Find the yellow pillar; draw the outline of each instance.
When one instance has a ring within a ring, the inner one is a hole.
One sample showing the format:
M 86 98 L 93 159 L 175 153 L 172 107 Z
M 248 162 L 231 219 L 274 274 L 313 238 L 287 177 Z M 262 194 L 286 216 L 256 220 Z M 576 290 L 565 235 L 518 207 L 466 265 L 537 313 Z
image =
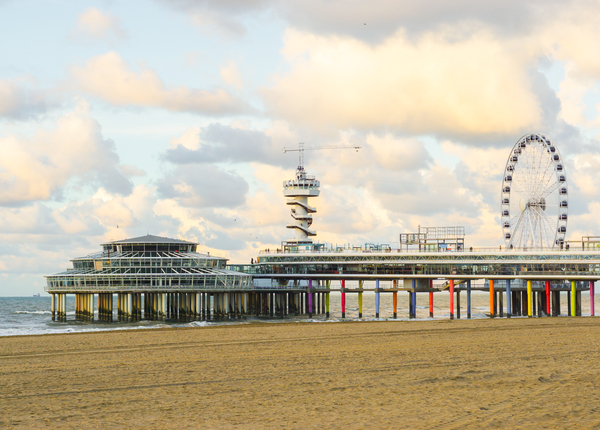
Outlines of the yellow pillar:
M 528 317 L 532 317 L 532 307 L 533 303 L 532 296 L 532 282 L 533 281 L 529 280 L 527 282 L 527 291 L 528 311 Z
M 571 316 L 575 316 L 577 315 L 577 311 L 576 304 L 577 303 L 576 298 L 576 281 L 571 281 Z

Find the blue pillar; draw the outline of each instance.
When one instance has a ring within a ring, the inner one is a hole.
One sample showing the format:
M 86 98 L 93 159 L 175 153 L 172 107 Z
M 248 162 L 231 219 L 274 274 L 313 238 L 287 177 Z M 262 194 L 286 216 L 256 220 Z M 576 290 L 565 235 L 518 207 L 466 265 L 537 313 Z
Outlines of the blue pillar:
M 510 279 L 506 279 L 506 293 L 507 313 L 507 317 L 510 318 L 512 313 L 511 302 L 511 283 Z
M 467 280 L 466 282 L 467 288 L 467 318 L 470 319 L 471 317 L 471 280 Z
M 375 313 L 376 313 L 375 317 L 378 318 L 379 318 L 380 308 L 380 301 L 379 284 L 379 280 L 376 280 L 375 299 Z

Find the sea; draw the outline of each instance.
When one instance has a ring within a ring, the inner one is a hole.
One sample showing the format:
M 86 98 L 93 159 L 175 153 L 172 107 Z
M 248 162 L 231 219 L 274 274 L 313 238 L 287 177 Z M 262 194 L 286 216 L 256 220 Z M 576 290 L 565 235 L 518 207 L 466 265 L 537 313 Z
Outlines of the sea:
M 52 321 L 50 295 L 37 297 L 0 297 L 0 336 L 38 335 L 81 332 L 138 329 L 151 329 L 175 327 L 196 327 L 261 323 L 281 323 L 281 318 L 250 317 L 240 320 L 209 322 L 204 321 L 184 322 L 142 320 L 138 322 L 99 322 L 96 313 L 94 322 L 75 321 L 74 296 L 67 296 L 67 322 Z M 375 292 L 367 292 L 363 293 L 363 316 L 359 319 L 358 313 L 358 295 L 350 293 L 346 294 L 346 319 L 341 319 L 341 298 L 339 293 L 333 292 L 330 299 L 330 318 L 319 315 L 286 318 L 284 321 L 292 323 L 315 323 L 359 320 L 364 321 L 410 321 L 417 324 L 421 321 L 449 319 L 449 292 L 442 292 L 434 294 L 434 318 L 429 317 L 428 294 L 417 294 L 417 318 L 412 320 L 408 319 L 408 293 L 399 292 L 397 319 L 393 319 L 392 293 L 381 293 L 380 306 L 380 317 L 375 319 Z M 490 310 L 489 293 L 474 290 L 472 294 L 471 310 L 473 319 L 488 318 Z M 589 292 L 582 292 L 582 316 L 590 316 Z M 461 296 L 461 318 L 466 320 L 466 295 L 464 292 Z M 566 293 L 561 293 L 562 314 L 566 316 Z M 596 296 L 595 307 L 600 313 L 600 294 Z M 115 310 L 114 321 L 118 317 Z M 116 298 L 113 308 L 116 309 Z

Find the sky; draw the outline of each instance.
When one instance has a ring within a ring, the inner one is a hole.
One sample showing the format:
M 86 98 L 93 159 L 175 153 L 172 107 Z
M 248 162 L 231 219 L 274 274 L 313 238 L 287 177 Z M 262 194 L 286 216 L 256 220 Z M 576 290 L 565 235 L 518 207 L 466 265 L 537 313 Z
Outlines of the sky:
M 351 149 L 305 151 L 305 169 L 321 181 L 321 195 L 313 201 L 315 240 L 336 244 L 387 243 L 397 248 L 399 233 L 416 231 L 419 226 L 466 226 L 466 246 L 497 246 L 504 243 L 500 214 L 500 193 L 504 168 L 514 144 L 526 133 L 546 133 L 564 157 L 569 190 L 568 240 L 577 240 L 583 235 L 600 235 L 600 94 L 600 1 L 524 1 L 426 0 L 415 2 L 344 0 L 141 0 L 136 2 L 43 0 L 0 0 L 0 297 L 43 293 L 44 276 L 71 267 L 70 259 L 98 251 L 102 242 L 152 234 L 199 242 L 199 251 L 229 258 L 231 263 L 249 263 L 261 249 L 274 249 L 294 234 L 284 226 L 291 221 L 281 182 L 294 177 L 298 153 L 281 151 L 303 142 L 307 146 L 360 146 L 358 153 Z

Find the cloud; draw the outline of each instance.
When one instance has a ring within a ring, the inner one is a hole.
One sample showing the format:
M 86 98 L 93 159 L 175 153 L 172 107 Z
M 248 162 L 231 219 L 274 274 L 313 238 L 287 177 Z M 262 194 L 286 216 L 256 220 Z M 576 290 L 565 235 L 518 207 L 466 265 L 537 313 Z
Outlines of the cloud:
M 105 13 L 94 7 L 90 7 L 78 16 L 76 29 L 71 32 L 69 38 L 76 40 L 86 39 L 89 40 L 117 40 L 126 38 L 126 33 L 123 29 L 119 18 L 109 13 Z
M 248 111 L 248 107 L 239 99 L 221 89 L 212 91 L 189 88 L 184 85 L 176 87 L 166 87 L 155 72 L 150 69 L 142 67 L 139 73 L 131 70 L 126 62 L 115 52 L 109 53 L 92 58 L 82 67 L 78 66 L 72 67 L 72 75 L 79 89 L 84 92 L 100 98 L 111 104 L 119 106 L 158 107 L 172 111 L 200 113 L 206 115 L 218 115 L 240 113 Z
M 237 89 L 241 89 L 243 85 L 240 72 L 235 62 L 230 60 L 228 63 L 220 68 L 220 72 L 221 78 L 224 83 L 233 87 Z
M 170 147 L 165 153 L 164 158 L 168 161 L 175 164 L 228 162 L 258 162 L 266 164 L 292 166 L 293 164 L 289 157 L 284 157 L 280 146 L 277 145 L 276 141 L 262 131 L 243 129 L 217 123 L 213 123 L 205 127 L 196 127 L 188 129 L 184 134 L 171 140 Z
M 0 205 L 14 205 L 39 200 L 48 200 L 59 197 L 67 186 L 84 187 L 96 184 L 103 186 L 112 192 L 127 194 L 131 192 L 132 184 L 121 171 L 114 141 L 103 138 L 99 123 L 90 117 L 87 105 L 81 101 L 76 110 L 59 118 L 53 130 L 40 130 L 31 138 L 12 136 L 0 137 Z
M 267 11 L 283 20 L 296 29 L 326 36 L 336 35 L 347 36 L 371 43 L 379 43 L 402 28 L 415 35 L 449 26 L 464 27 L 485 26 L 502 35 L 538 31 L 553 17 L 560 16 L 575 4 L 586 4 L 591 3 L 586 1 L 565 2 L 560 0 L 508 0 L 501 2 L 483 2 L 475 0 L 458 0 L 450 2 L 442 0 L 425 0 L 418 2 L 400 2 L 392 0 L 381 0 L 375 1 L 359 0 L 350 2 L 342 0 L 311 0 L 297 1 L 275 0 L 235 1 L 203 0 L 162 0 L 167 4 L 192 16 L 192 22 L 202 28 L 208 25 L 220 30 L 224 34 L 243 36 L 247 30 L 245 24 L 249 18 L 257 18 Z
M 0 81 L 0 118 L 19 119 L 28 119 L 37 116 L 46 112 L 49 106 L 47 98 L 43 92 L 35 90 L 31 90 L 14 80 L 6 79 Z
M 375 47 L 350 38 L 321 37 L 288 29 L 283 53 L 289 66 L 289 72 L 276 73 L 271 78 L 272 85 L 261 89 L 270 114 L 291 121 L 305 124 L 314 128 L 367 129 L 387 128 L 418 134 L 501 136 L 518 134 L 542 123 L 542 113 L 537 96 L 533 94 L 527 73 L 529 58 L 513 54 L 511 43 L 500 43 L 484 30 L 464 40 L 453 42 L 448 39 L 449 34 L 428 34 L 413 43 L 402 31 Z
M 204 164 L 199 166 L 193 165 L 187 165 L 179 166 L 167 176 L 159 180 L 157 184 L 157 195 L 163 199 L 174 199 L 183 206 L 195 208 L 216 208 L 220 207 L 233 208 L 244 204 L 248 188 L 247 182 L 234 172 L 227 172 L 212 164 Z

